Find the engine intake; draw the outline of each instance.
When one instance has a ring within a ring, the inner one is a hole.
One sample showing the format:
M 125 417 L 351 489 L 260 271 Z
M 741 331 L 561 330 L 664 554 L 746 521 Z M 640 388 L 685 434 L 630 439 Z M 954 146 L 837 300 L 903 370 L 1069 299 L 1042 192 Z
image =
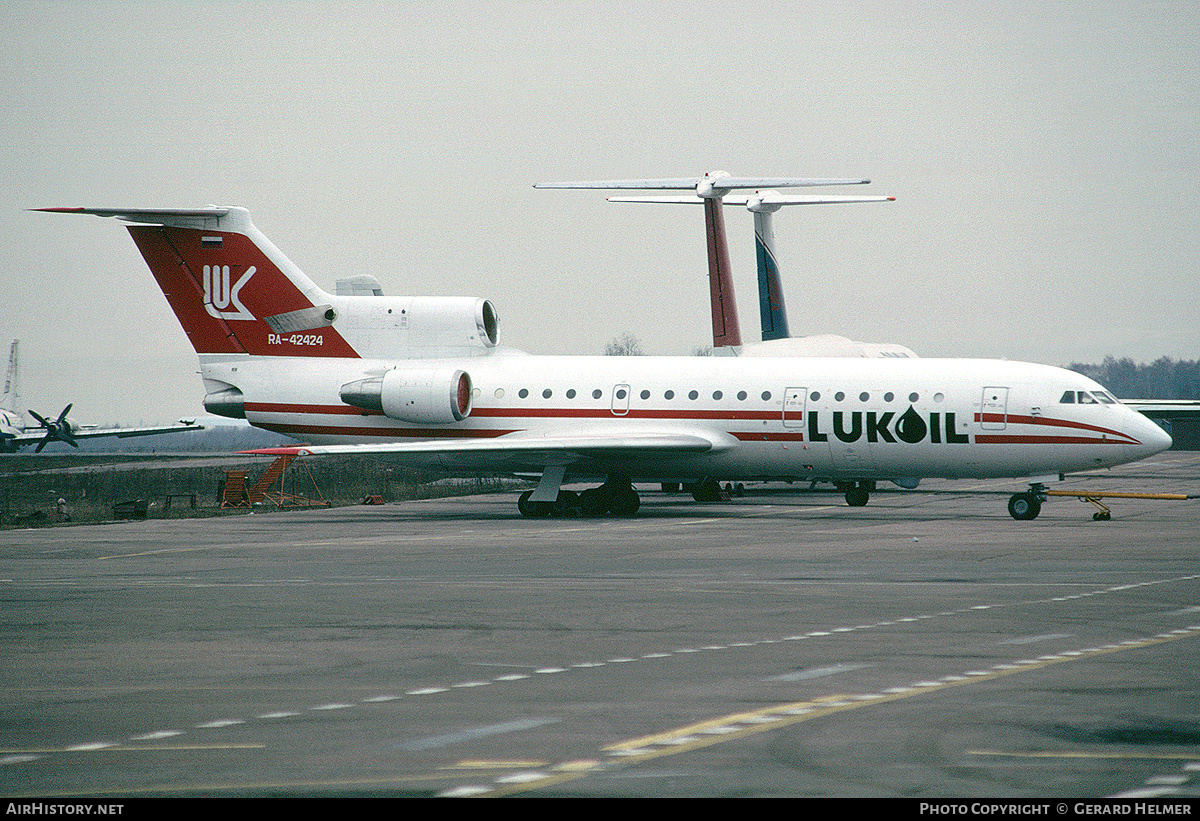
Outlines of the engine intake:
M 340 397 L 344 403 L 366 410 L 381 412 L 390 418 L 412 423 L 429 424 L 448 424 L 468 418 L 472 409 L 472 385 L 469 375 L 460 369 L 446 368 L 394 368 L 381 376 L 350 382 L 340 388 Z

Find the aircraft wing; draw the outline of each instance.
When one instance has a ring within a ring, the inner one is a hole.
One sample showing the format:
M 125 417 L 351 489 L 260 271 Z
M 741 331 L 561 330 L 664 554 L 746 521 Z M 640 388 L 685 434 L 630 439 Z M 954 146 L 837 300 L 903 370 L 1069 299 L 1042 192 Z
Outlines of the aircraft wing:
M 632 456 L 660 457 L 724 451 L 737 446 L 738 441 L 731 436 L 685 431 L 641 431 L 613 435 L 595 434 L 539 435 L 520 432 L 489 439 L 431 440 L 343 445 L 303 445 L 257 449 L 244 452 L 259 455 L 311 455 L 444 456 L 502 465 L 507 469 L 543 470 L 548 464 L 564 464 L 615 457 L 626 458 Z
M 1195 419 L 1200 418 L 1200 401 L 1192 400 L 1165 400 L 1128 399 L 1120 401 L 1125 405 L 1152 419 Z
M 204 430 L 203 426 L 192 423 L 182 422 L 176 425 L 152 427 L 95 428 L 85 427 L 70 431 L 70 437 L 76 440 L 108 437 L 125 438 L 173 433 L 194 430 Z M 35 444 L 45 439 L 47 431 L 42 428 L 31 428 L 5 437 L 9 441 L 15 442 L 17 446 Z

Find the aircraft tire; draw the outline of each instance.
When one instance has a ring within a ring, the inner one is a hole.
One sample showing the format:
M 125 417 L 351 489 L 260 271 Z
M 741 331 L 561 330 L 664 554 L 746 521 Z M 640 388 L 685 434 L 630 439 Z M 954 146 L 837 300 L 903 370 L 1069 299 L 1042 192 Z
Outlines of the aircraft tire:
M 637 513 L 640 506 L 640 499 L 638 495 L 631 487 L 627 489 L 619 490 L 614 493 L 611 505 L 611 510 L 614 515 L 623 516 L 631 516 Z
M 845 492 L 845 497 L 847 505 L 856 507 L 868 505 L 869 497 L 869 491 L 864 487 L 860 486 L 856 486 Z
M 562 518 L 576 516 L 580 515 L 580 501 L 579 494 L 573 491 L 567 490 L 561 490 L 556 499 L 551 505 L 550 511 L 550 515 L 558 518 Z
M 530 501 L 533 491 L 526 491 L 519 496 L 518 501 L 518 509 L 522 516 L 529 518 L 544 518 L 550 514 L 551 510 L 551 504 L 544 502 L 536 502 Z
M 1015 520 L 1022 521 L 1033 520 L 1039 515 L 1041 507 L 1041 501 L 1034 493 L 1019 493 L 1012 496 L 1009 501 L 1008 506 L 1009 513 Z
M 611 502 L 606 491 L 600 488 L 589 488 L 581 493 L 579 498 L 581 514 L 588 517 L 601 516 L 608 512 Z
M 692 486 L 692 494 L 695 501 L 700 502 L 716 502 L 721 500 L 720 494 L 721 490 L 719 483 L 712 479 L 707 479 Z

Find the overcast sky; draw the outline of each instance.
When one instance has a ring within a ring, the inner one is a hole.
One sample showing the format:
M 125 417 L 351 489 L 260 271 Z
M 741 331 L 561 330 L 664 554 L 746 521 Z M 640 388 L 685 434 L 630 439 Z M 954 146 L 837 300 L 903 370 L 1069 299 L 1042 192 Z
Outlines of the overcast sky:
M 122 224 L 112 220 L 28 213 L 32 207 L 244 205 L 262 231 L 321 286 L 358 272 L 375 275 L 389 295 L 470 295 L 491 298 L 501 313 L 501 343 L 536 353 L 599 354 L 614 335 L 633 333 L 649 353 L 682 355 L 711 342 L 702 215 L 699 209 L 606 203 L 603 192 L 533 190 L 541 180 L 692 175 L 719 168 L 741 175 L 862 176 L 897 202 L 783 210 L 774 222 L 793 333 L 839 333 L 859 340 L 904 343 L 924 356 L 986 356 L 1062 364 L 1119 356 L 1200 359 L 1198 171 L 1200 164 L 1200 8 L 1196 2 L 613 2 L 494 3 L 10 2 L 0 6 L 0 222 L 6 250 L 0 262 L 0 340 L 21 339 L 23 405 L 49 414 L 74 401 L 81 421 L 134 423 L 198 415 L 202 393 L 194 354 Z M 751 214 L 726 209 L 744 337 L 758 335 Z

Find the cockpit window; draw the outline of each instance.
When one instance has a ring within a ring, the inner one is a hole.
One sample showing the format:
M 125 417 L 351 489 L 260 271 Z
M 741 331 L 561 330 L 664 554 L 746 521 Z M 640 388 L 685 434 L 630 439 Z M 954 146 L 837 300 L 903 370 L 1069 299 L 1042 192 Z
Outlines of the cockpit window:
M 1069 391 L 1065 391 L 1059 401 L 1064 404 L 1075 404 L 1075 394 L 1076 392 L 1072 390 L 1067 390 Z
M 1104 391 L 1096 391 L 1092 393 L 1101 402 L 1105 404 L 1116 404 L 1117 400 L 1110 394 Z
M 1088 392 L 1084 391 L 1078 391 L 1078 400 L 1080 404 L 1096 404 L 1097 402 L 1095 398 Z

